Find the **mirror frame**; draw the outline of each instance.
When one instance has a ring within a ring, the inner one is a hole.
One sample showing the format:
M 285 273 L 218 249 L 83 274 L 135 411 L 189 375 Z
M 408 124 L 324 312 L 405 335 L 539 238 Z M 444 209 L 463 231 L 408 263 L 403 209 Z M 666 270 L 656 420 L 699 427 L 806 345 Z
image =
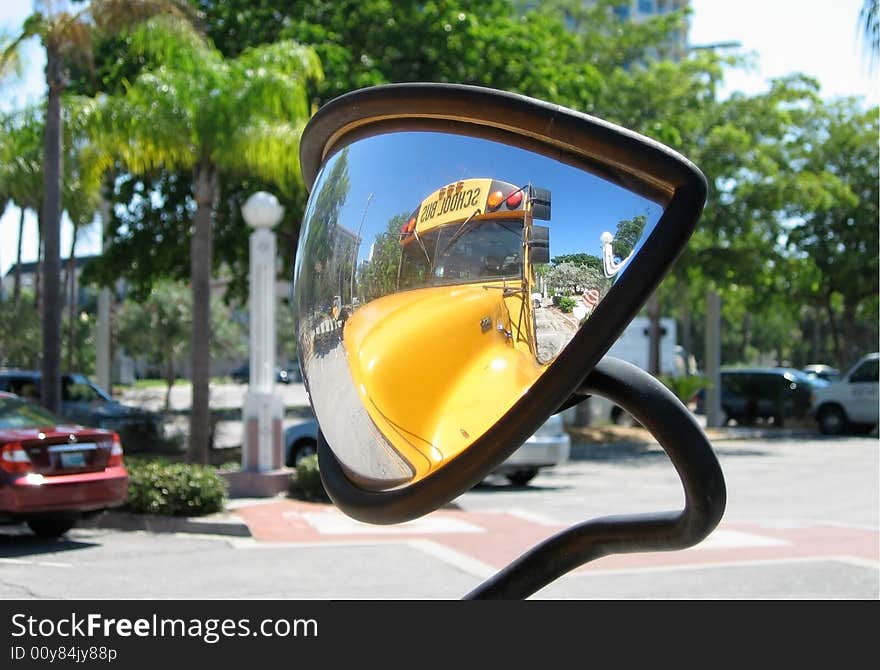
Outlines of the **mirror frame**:
M 468 134 L 520 147 L 579 167 L 665 205 L 664 211 L 631 266 L 615 283 L 590 317 L 590 328 L 581 328 L 535 383 L 485 434 L 439 469 L 410 485 L 385 491 L 371 491 L 360 488 L 348 478 L 320 431 L 318 442 L 319 470 L 329 497 L 345 514 L 367 523 L 390 524 L 414 519 L 433 511 L 476 485 L 528 439 L 549 416 L 571 403 L 572 395 L 651 295 L 686 244 L 702 212 L 707 192 L 706 178 L 694 164 L 670 148 L 634 132 L 586 114 L 517 94 L 469 85 L 416 83 L 384 85 L 350 92 L 325 104 L 305 126 L 300 145 L 300 162 L 305 186 L 310 193 L 325 158 L 363 137 L 395 131 L 418 130 Z

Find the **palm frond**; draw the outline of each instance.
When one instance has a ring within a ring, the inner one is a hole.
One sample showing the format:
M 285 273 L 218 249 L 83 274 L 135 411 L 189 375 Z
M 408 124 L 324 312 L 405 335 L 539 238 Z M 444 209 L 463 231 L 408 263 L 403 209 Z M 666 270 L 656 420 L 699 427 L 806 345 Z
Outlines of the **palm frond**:
M 280 121 L 257 120 L 252 124 L 241 129 L 218 157 L 220 165 L 237 173 L 244 170 L 261 178 L 275 182 L 289 195 L 302 186 L 302 179 L 299 160 L 299 144 L 306 120 L 300 119 L 288 122 Z
M 880 0 L 864 0 L 859 15 L 859 31 L 865 47 L 869 61 L 869 66 L 872 70 L 880 57 Z

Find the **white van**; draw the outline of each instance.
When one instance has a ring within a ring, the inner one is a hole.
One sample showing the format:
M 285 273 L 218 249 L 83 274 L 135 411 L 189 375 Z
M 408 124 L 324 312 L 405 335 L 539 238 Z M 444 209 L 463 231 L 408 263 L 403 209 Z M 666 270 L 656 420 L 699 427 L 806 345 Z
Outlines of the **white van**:
M 843 433 L 850 427 L 868 427 L 877 426 L 880 413 L 878 409 L 880 378 L 880 353 L 875 352 L 862 357 L 840 380 L 815 389 L 811 412 L 815 417 L 822 433 L 834 435 Z

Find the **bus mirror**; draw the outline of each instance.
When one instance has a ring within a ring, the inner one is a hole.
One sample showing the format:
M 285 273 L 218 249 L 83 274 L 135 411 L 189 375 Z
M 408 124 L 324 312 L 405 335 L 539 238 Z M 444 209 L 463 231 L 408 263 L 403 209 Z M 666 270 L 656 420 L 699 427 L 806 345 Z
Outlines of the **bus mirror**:
M 390 523 L 416 518 L 448 502 L 500 467 L 579 387 L 654 290 L 690 236 L 705 200 L 705 178 L 688 160 L 652 140 L 583 114 L 521 96 L 477 87 L 439 84 L 397 84 L 354 91 L 328 103 L 311 118 L 300 139 L 302 177 L 310 194 L 304 210 L 293 271 L 297 350 L 308 396 L 319 425 L 318 454 L 321 477 L 332 500 L 347 514 L 367 522 Z M 549 253 L 549 228 L 553 229 L 553 259 Z
M 549 221 L 551 218 L 550 193 L 549 189 L 533 187 L 531 188 L 532 210 L 532 217 L 536 220 L 544 220 Z
M 550 228 L 546 226 L 542 226 L 532 225 L 529 229 L 530 230 L 529 251 L 529 262 L 533 264 L 546 264 L 550 262 L 549 240 Z

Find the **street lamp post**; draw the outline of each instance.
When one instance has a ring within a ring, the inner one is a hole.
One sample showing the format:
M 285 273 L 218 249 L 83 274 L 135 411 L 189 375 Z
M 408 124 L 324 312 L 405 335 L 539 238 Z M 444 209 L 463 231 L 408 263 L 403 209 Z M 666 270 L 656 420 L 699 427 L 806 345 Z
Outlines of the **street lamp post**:
M 282 218 L 284 210 L 274 195 L 258 191 L 249 197 L 242 208 L 243 219 L 253 230 L 250 236 L 250 288 L 249 295 L 250 327 L 250 378 L 242 412 L 244 426 L 241 462 L 241 470 L 229 478 L 231 497 L 271 496 L 286 490 L 289 474 L 283 467 L 282 428 L 284 413 L 284 402 L 275 392 L 275 298 L 276 236 L 271 230 Z

